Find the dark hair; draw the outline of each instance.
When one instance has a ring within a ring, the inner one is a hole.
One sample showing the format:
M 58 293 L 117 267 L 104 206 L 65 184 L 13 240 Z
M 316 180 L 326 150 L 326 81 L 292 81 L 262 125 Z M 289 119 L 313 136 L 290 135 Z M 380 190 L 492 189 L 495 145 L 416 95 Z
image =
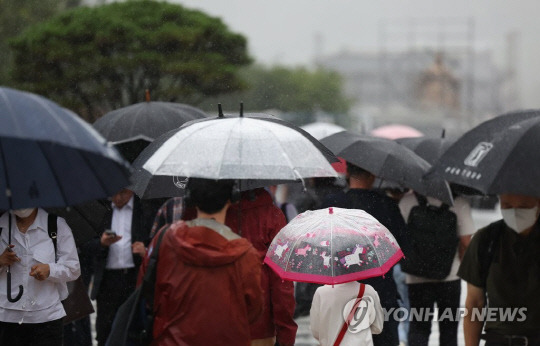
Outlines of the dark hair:
M 373 175 L 372 173 L 366 170 L 348 162 L 346 163 L 347 167 L 347 171 L 350 176 L 368 178 Z
M 231 180 L 214 180 L 198 178 L 190 178 L 186 188 L 188 192 L 190 205 L 196 207 L 203 212 L 209 214 L 215 213 L 223 209 L 227 202 L 231 200 L 233 186 L 234 182 Z

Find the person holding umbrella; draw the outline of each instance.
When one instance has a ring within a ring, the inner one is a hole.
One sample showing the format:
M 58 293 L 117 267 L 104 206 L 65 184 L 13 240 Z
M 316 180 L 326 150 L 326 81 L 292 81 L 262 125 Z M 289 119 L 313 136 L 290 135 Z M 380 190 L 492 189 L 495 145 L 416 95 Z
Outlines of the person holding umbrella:
M 373 345 L 372 333 L 380 333 L 383 328 L 383 313 L 377 292 L 364 282 L 372 278 L 386 275 L 401 258 L 403 254 L 396 240 L 386 227 L 372 216 L 361 209 L 330 208 L 301 213 L 277 234 L 270 246 L 264 262 L 283 279 L 294 281 L 326 284 L 317 289 L 310 313 L 310 322 L 313 335 L 323 345 Z M 397 345 L 397 335 L 396 342 L 385 345 Z
M 502 219 L 483 228 L 473 237 L 461 263 L 458 274 L 467 284 L 467 293 L 466 304 L 467 314 L 464 318 L 464 329 L 466 346 L 478 346 L 481 339 L 487 340 L 485 346 L 508 345 L 540 345 L 540 334 L 538 328 L 540 324 L 540 301 L 538 297 L 540 290 L 540 261 L 538 255 L 540 248 L 540 231 L 539 227 L 540 199 L 536 197 L 516 194 L 499 194 Z M 478 318 L 478 311 L 486 307 L 497 312 L 496 317 L 488 312 L 488 318 Z M 498 313 L 509 309 L 518 316 L 506 318 Z M 484 326 L 485 334 L 481 334 Z
M 406 233 L 407 227 L 397 204 L 388 197 L 376 192 L 372 190 L 375 179 L 374 175 L 368 171 L 353 164 L 347 162 L 347 174 L 349 189 L 347 192 L 328 196 L 322 207 L 327 207 L 332 206 L 344 208 L 362 209 L 372 215 L 384 225 L 395 237 L 402 248 L 406 242 Z M 391 271 L 384 277 L 376 277 L 366 280 L 365 283 L 370 284 L 380 295 L 382 306 L 386 309 L 399 308 L 397 299 L 398 295 L 397 287 L 393 277 L 393 272 Z M 399 343 L 398 330 L 398 321 L 391 318 L 385 322 L 382 333 L 374 337 L 374 344 L 382 346 L 391 345 L 396 345 Z
M 80 274 L 80 265 L 71 229 L 62 218 L 51 217 L 47 212 L 40 208 L 11 210 L 0 217 L 0 230 L 4 230 L 0 236 L 2 244 L 7 247 L 0 256 L 0 265 L 2 269 L 11 266 L 11 280 L 7 277 L 6 269 L 0 272 L 0 285 L 11 284 L 15 287 L 22 285 L 24 289 L 18 301 L 13 302 L 4 290 L 0 290 L 0 345 L 63 345 L 63 325 L 62 318 L 66 315 L 61 301 L 68 297 L 67 282 L 77 279 Z M 57 223 L 56 233 L 48 231 L 51 221 Z M 8 232 L 11 217 L 12 235 L 10 243 Z
M 188 197 L 197 210 L 197 218 L 186 222 L 182 221 L 174 223 L 169 229 L 163 228 L 161 232 L 166 231 L 160 246 L 154 297 L 153 345 L 209 345 L 218 343 L 222 345 L 251 345 L 250 324 L 257 320 L 263 309 L 263 293 L 261 287 L 261 268 L 259 255 L 249 241 L 242 238 L 225 225 L 226 214 L 232 199 L 233 184 L 232 180 L 216 180 L 191 178 L 187 187 Z M 140 281 L 144 276 L 149 258 L 159 236 L 155 236 L 139 273 Z

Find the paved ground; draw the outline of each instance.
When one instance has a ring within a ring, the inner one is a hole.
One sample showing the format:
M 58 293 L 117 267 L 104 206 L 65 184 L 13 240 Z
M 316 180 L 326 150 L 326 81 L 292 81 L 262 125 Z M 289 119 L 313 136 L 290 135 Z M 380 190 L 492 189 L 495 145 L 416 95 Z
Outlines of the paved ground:
M 296 320 L 299 326 L 295 346 L 313 346 L 318 345 L 318 342 L 312 337 L 309 325 L 309 317 L 303 317 Z M 498 210 L 473 210 L 473 219 L 477 229 L 482 227 L 501 217 Z M 434 346 L 438 345 L 438 335 L 439 337 L 438 327 L 435 322 L 432 327 L 432 333 L 430 337 L 429 345 Z M 458 345 L 460 346 L 464 346 L 463 332 L 462 321 L 459 328 Z M 466 284 L 462 282 L 461 306 L 464 306 L 466 291 Z M 95 330 L 94 326 L 95 320 L 95 314 L 93 314 L 91 319 L 93 335 L 95 339 Z

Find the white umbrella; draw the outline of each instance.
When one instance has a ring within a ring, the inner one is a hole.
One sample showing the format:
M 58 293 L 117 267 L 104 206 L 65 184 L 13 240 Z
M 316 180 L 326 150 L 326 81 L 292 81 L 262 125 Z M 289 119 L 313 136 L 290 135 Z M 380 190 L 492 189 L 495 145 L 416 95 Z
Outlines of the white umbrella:
M 142 167 L 152 175 L 178 176 L 214 179 L 277 180 L 284 181 L 295 181 L 311 177 L 337 177 L 336 173 L 326 158 L 314 144 L 301 133 L 284 125 L 259 119 L 239 117 L 241 118 L 223 118 L 193 123 L 181 128 L 158 148 Z
M 317 139 L 321 139 L 329 136 L 333 134 L 339 132 L 347 130 L 340 126 L 331 123 L 323 122 L 316 122 L 304 125 L 300 127 Z

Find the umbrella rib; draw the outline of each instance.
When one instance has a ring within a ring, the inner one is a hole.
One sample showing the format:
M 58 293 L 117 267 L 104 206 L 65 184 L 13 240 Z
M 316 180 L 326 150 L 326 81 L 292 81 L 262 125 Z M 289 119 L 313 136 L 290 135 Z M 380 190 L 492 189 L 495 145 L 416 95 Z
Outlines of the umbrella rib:
M 278 143 L 282 150 L 285 155 L 284 156 L 289 164 L 290 167 L 293 171 L 293 176 L 297 176 L 304 184 L 304 180 L 302 177 L 296 169 L 296 168 L 291 161 L 282 144 L 277 135 L 276 135 L 271 128 L 269 132 L 277 139 L 277 143 Z
M 220 174 L 223 167 L 223 161 L 227 152 L 227 147 L 232 137 L 231 134 L 231 132 L 229 132 L 229 135 L 225 144 L 223 147 L 224 148 L 222 158 L 220 162 L 220 165 L 217 173 L 217 177 L 215 178 L 219 179 Z M 240 156 L 240 163 L 241 161 L 241 152 L 242 150 L 240 148 L 239 158 Z M 239 120 L 239 124 L 241 124 Z M 240 142 L 241 144 L 241 139 Z
M 52 175 L 55 180 L 65 204 L 68 204 L 67 198 L 63 188 L 61 184 L 60 185 L 60 180 L 55 171 L 49 159 L 45 149 L 44 148 L 41 142 L 37 142 L 39 148 L 43 155 L 47 164 L 49 167 Z

